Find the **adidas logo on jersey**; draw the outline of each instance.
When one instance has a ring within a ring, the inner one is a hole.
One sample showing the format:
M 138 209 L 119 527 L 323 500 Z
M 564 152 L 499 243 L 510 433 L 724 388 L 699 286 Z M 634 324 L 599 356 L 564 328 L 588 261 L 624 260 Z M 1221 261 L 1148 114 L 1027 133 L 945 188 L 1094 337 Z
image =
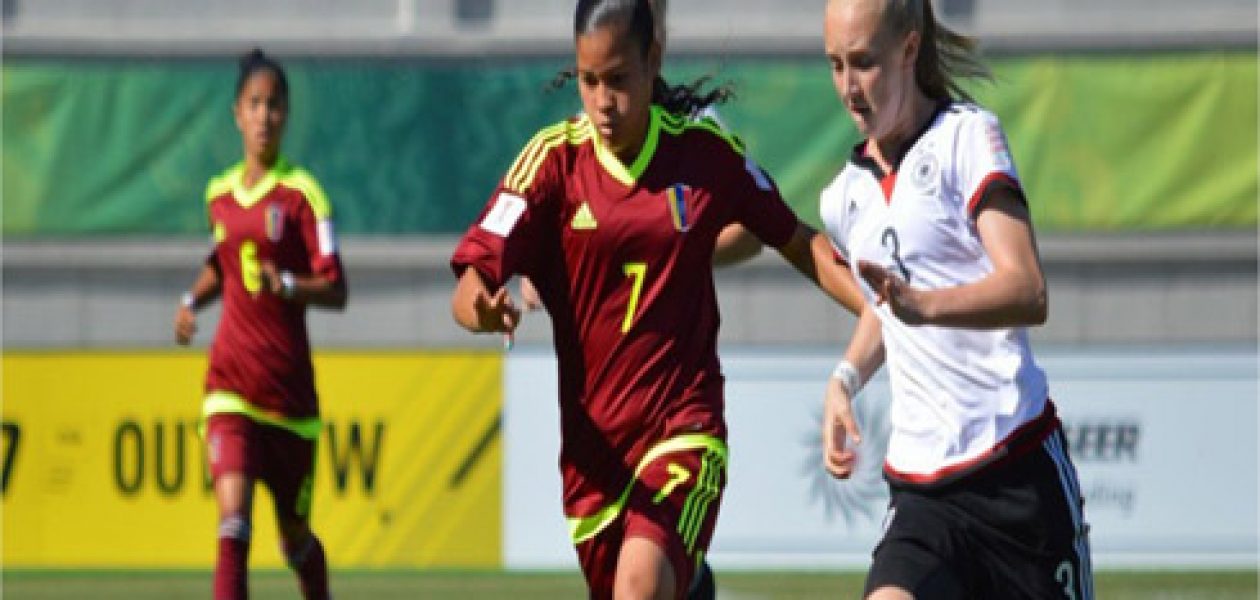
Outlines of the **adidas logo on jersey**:
M 583 201 L 578 210 L 571 221 L 570 226 L 572 230 L 592 230 L 597 228 L 597 222 L 594 217 L 587 202 Z

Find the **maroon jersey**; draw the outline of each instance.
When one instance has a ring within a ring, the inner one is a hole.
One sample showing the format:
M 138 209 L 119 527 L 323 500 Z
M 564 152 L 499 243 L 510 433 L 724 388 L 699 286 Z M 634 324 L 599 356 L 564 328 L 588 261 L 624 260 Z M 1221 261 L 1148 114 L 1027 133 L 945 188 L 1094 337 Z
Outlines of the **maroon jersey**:
M 707 433 L 724 438 L 722 377 L 716 351 L 719 316 L 712 275 L 715 240 L 725 224 L 740 222 L 767 244 L 778 247 L 790 240 L 798 221 L 767 176 L 711 120 L 689 121 L 655 108 L 643 150 L 633 165 L 625 166 L 599 141 L 592 125 L 585 116 L 541 130 L 524 149 L 491 198 L 479 221 L 468 230 L 454 253 L 451 266 L 458 274 L 473 266 L 494 290 L 516 273 L 530 276 L 551 316 L 559 371 L 563 440 L 561 462 L 565 477 L 565 503 L 570 516 L 588 514 L 613 500 L 631 478 L 634 466 L 653 443 L 684 433 Z
M 290 271 L 297 275 L 316 274 L 334 281 L 344 278 L 332 229 L 330 206 L 320 186 L 307 171 L 291 166 L 283 158 L 250 190 L 243 183 L 244 166 L 239 164 L 209 182 L 206 195 L 215 244 L 210 260 L 218 269 L 222 282 L 223 311 L 211 350 L 205 390 L 235 392 L 257 407 L 282 417 L 307 417 L 319 414 L 303 303 L 287 301 L 264 290 L 259 264 L 271 260 L 280 271 Z

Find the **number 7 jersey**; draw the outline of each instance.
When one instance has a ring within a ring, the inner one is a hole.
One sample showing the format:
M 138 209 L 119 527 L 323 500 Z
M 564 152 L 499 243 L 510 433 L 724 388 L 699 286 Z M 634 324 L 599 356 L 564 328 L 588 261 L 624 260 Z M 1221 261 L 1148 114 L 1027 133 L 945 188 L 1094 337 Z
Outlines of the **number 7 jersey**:
M 625 468 L 634 466 L 649 444 L 680 433 L 695 432 L 724 436 L 721 374 L 716 352 L 719 317 L 711 270 L 716 236 L 727 223 L 741 223 L 766 244 L 777 247 L 790 240 L 798 221 L 765 173 L 746 157 L 739 142 L 725 134 L 710 120 L 691 121 L 654 107 L 644 148 L 628 167 L 603 146 L 586 115 L 541 130 L 521 152 L 480 217 L 459 243 L 451 263 L 457 275 L 474 267 L 493 290 L 518 273 L 531 277 L 550 314 L 560 371 L 560 398 L 564 439 L 561 463 L 587 474 L 606 473 L 608 485 L 620 492 Z
M 306 304 L 287 301 L 265 290 L 260 271 L 262 261 L 273 262 L 278 271 L 289 271 L 299 275 L 316 274 L 336 283 L 344 277 L 334 238 L 330 205 L 312 175 L 281 158 L 251 189 L 243 185 L 244 166 L 239 164 L 209 182 L 206 194 L 207 208 L 215 246 L 209 260 L 221 275 L 223 310 L 210 353 L 210 363 L 206 381 L 206 392 L 229 392 L 274 415 L 286 417 L 309 417 L 319 414 L 305 318 Z

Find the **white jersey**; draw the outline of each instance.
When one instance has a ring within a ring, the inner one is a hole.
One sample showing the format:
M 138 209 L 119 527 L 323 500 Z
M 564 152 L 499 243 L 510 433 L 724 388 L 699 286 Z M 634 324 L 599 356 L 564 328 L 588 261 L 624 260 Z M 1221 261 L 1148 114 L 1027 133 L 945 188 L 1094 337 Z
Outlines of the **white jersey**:
M 847 165 L 822 193 L 820 211 L 829 236 L 856 276 L 859 259 L 883 265 L 919 289 L 949 288 L 975 282 L 992 272 L 992 265 L 979 238 L 975 221 L 977 205 L 991 182 L 1004 180 L 1018 187 L 1018 178 L 1000 125 L 995 115 L 968 103 L 944 104 L 905 155 L 894 173 L 885 175 L 858 147 Z M 972 470 L 1005 453 L 1017 430 L 1041 416 L 1048 402 L 1045 373 L 1034 362 L 1024 328 L 982 329 L 905 325 L 884 305 L 874 308 L 881 321 L 893 398 L 890 414 L 892 428 L 885 468 L 889 476 L 906 482 L 931 484 Z M 864 294 L 873 305 L 874 293 L 863 281 Z

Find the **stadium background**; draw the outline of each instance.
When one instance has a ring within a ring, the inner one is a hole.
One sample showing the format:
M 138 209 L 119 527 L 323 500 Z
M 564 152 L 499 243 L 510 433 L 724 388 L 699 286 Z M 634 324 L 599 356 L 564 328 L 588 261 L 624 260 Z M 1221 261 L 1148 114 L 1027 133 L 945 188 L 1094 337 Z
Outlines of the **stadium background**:
M 512 371 L 546 369 L 547 319 L 535 314 L 521 331 L 522 350 L 504 358 L 494 339 L 466 337 L 448 318 L 448 252 L 514 154 L 535 129 L 579 109 L 574 90 L 545 91 L 553 75 L 571 62 L 570 1 L 378 0 L 369 1 L 3 0 L 3 23 L 3 562 L 6 586 L 64 584 L 82 570 L 208 569 L 214 515 L 194 430 L 204 353 L 216 312 L 206 312 L 197 349 L 176 351 L 169 342 L 172 307 L 207 249 L 201 193 L 206 180 L 240 157 L 229 110 L 237 55 L 258 44 L 281 58 L 289 70 L 294 102 L 284 152 L 317 174 L 334 204 L 353 297 L 344 315 L 311 314 L 317 368 L 328 428 L 320 449 L 315 519 L 338 569 L 561 569 L 515 544 L 519 524 L 557 516 L 523 511 L 517 492 L 554 485 L 550 465 L 512 461 L 550 443 L 516 417 L 548 401 L 536 384 L 506 385 Z M 1162 590 L 1195 578 L 1183 569 L 1243 569 L 1243 593 L 1255 596 L 1255 420 L 1257 161 L 1256 5 L 1239 0 L 1184 3 L 1167 0 L 955 0 L 936 3 L 947 21 L 981 38 L 998 81 L 974 88 L 978 99 L 1002 117 L 1033 206 L 1052 298 L 1051 321 L 1033 334 L 1035 344 L 1103 417 L 1147 426 L 1143 443 L 1157 445 L 1159 415 L 1183 409 L 1195 436 L 1165 438 L 1185 449 L 1175 466 L 1200 472 L 1197 514 L 1238 535 L 1186 539 L 1160 519 L 1136 523 L 1175 551 L 1159 555 L 1117 552 L 1099 557 L 1102 568 L 1173 569 Z M 707 75 L 735 84 L 737 99 L 720 110 L 805 220 L 817 223 L 817 194 L 840 166 L 857 137 L 837 104 L 821 53 L 820 1 L 676 0 L 671 8 L 667 78 Z M 719 273 L 724 353 L 734 386 L 786 354 L 807 365 L 834 354 L 853 324 L 769 254 Z M 259 503 L 253 565 L 279 568 L 267 501 Z M 770 555 L 762 569 L 825 569 L 832 553 Z M 1123 381 L 1159 381 L 1149 403 L 1107 398 Z M 745 530 L 733 490 L 714 546 L 720 563 L 722 530 Z M 768 597 L 788 597 L 792 582 L 765 583 Z M 804 387 L 814 375 L 800 368 L 788 386 Z

